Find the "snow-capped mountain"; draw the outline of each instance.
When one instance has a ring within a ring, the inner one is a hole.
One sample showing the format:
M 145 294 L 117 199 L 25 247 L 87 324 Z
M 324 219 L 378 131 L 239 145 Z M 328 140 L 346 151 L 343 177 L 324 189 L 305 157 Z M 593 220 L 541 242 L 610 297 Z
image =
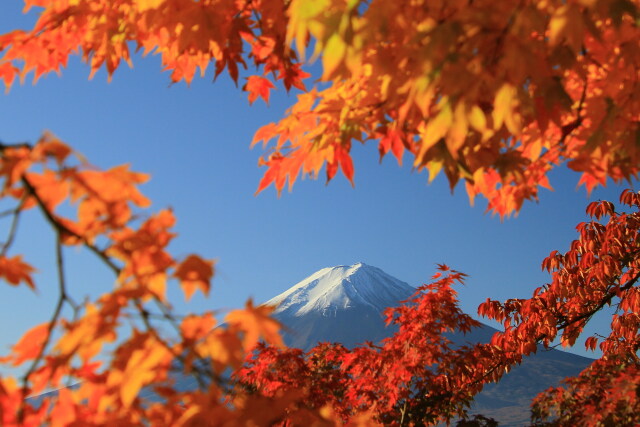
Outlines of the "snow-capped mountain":
M 338 266 L 321 269 L 264 304 L 276 306 L 273 316 L 285 326 L 284 339 L 288 346 L 308 350 L 319 342 L 338 342 L 348 347 L 353 347 L 366 341 L 378 342 L 394 333 L 396 329 L 386 326 L 382 314 L 384 308 L 396 306 L 415 292 L 415 288 L 387 274 L 378 268 L 361 263 L 348 266 Z M 576 375 L 591 363 L 591 359 L 556 350 L 542 350 L 527 359 L 521 365 L 516 367 L 497 384 L 488 385 L 475 399 L 474 412 L 494 417 L 503 425 L 522 425 L 528 421 L 529 415 L 528 407 L 533 397 L 550 386 L 557 386 L 564 377 Z M 485 325 L 465 335 L 457 334 L 448 337 L 459 344 L 465 343 L 488 342 L 496 330 Z
M 355 306 L 367 306 L 381 312 L 391 304 L 395 304 L 413 294 L 416 290 L 406 283 L 394 278 L 378 268 L 360 262 L 350 266 L 340 266 L 325 268 L 318 271 L 281 294 L 269 300 L 265 304 L 277 306 L 275 313 L 283 315 L 298 317 L 314 311 L 323 311 L 327 317 L 331 316 L 335 317 L 338 310 L 348 310 Z
M 277 306 L 273 316 L 287 327 L 284 334 L 285 343 L 290 346 L 306 349 L 313 347 L 319 341 L 340 342 L 348 347 L 367 341 L 378 341 L 394 332 L 386 327 L 382 313 L 385 308 L 395 306 L 412 295 L 416 290 L 406 283 L 392 277 L 378 268 L 361 263 L 348 266 L 339 266 L 321 269 L 279 295 L 269 300 L 265 304 Z

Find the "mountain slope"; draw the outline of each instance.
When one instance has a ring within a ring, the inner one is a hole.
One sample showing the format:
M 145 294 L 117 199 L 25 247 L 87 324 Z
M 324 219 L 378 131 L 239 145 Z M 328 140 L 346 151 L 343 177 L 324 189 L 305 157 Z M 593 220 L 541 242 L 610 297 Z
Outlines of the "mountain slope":
M 307 349 L 322 341 L 339 342 L 348 347 L 367 341 L 376 342 L 393 333 L 393 329 L 385 327 L 382 311 L 388 306 L 395 306 L 412 295 L 416 291 L 413 287 L 388 275 L 378 268 L 359 263 L 351 266 L 340 266 L 322 269 L 264 304 L 278 306 L 273 315 L 285 325 L 284 341 L 288 346 Z
M 285 326 L 284 340 L 287 345 L 308 350 L 319 342 L 339 342 L 349 348 L 367 341 L 377 342 L 392 335 L 397 329 L 386 327 L 381 313 L 385 308 L 395 306 L 415 293 L 415 288 L 387 274 L 378 268 L 361 263 L 350 266 L 340 266 L 321 269 L 264 304 L 277 306 L 273 316 Z M 555 350 L 540 349 L 538 353 L 526 359 L 522 365 L 516 367 L 497 384 L 488 385 L 475 401 L 474 412 L 490 416 L 500 421 L 501 425 L 522 425 L 529 421 L 529 404 L 534 396 L 549 387 L 558 385 L 563 378 L 576 375 L 591 363 L 591 359 Z M 496 330 L 484 325 L 468 334 L 454 334 L 448 337 L 456 344 L 488 342 Z

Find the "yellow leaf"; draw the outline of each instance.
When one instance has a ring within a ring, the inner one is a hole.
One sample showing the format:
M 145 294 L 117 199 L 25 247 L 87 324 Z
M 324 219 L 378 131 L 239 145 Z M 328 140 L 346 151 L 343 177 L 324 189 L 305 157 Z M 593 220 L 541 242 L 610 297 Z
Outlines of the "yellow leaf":
M 166 299 L 166 273 L 158 273 L 153 275 L 148 279 L 147 284 L 148 288 L 152 293 L 163 301 L 167 300 Z
M 165 1 L 166 0 L 136 0 L 136 2 L 137 8 L 139 12 L 144 12 L 150 9 L 156 9 L 160 7 Z
M 138 395 L 142 387 L 152 382 L 162 374 L 162 367 L 168 367 L 173 356 L 163 345 L 152 336 L 148 334 L 142 334 L 136 333 L 129 343 L 133 348 L 130 354 L 127 355 L 126 365 L 123 370 L 115 369 L 110 370 L 107 380 L 107 385 L 118 389 L 119 394 L 123 407 L 128 408 L 133 402 Z
M 308 33 L 308 28 L 311 20 L 328 8 L 330 4 L 330 0 L 293 0 L 289 6 L 288 10 L 290 19 L 287 27 L 286 44 L 288 45 L 295 39 L 296 48 L 301 58 L 304 59 Z
M 439 160 L 433 160 L 428 162 L 426 166 L 429 174 L 429 177 L 428 182 L 431 183 L 439 173 L 441 170 L 444 164 L 442 160 L 438 159 Z
M 494 123 L 494 129 L 498 130 L 505 121 L 507 117 L 512 115 L 513 105 L 517 98 L 517 89 L 509 83 L 504 83 L 496 94 L 494 104 L 494 109 L 492 114 Z
M 477 105 L 473 105 L 470 109 L 468 113 L 468 117 L 469 123 L 475 130 L 482 133 L 486 131 L 487 123 L 485 115 L 481 108 L 480 109 Z
M 458 157 L 457 153 L 464 143 L 466 139 L 468 130 L 468 122 L 467 120 L 466 105 L 460 101 L 455 107 L 453 115 L 453 121 L 450 129 L 449 130 L 445 141 L 448 149 L 454 159 Z
M 453 121 L 453 116 L 449 102 L 444 99 L 440 101 L 443 105 L 437 116 L 432 120 L 427 123 L 423 132 L 421 133 L 422 139 L 419 152 L 416 157 L 415 166 L 419 166 L 423 162 L 425 153 L 441 139 L 446 135 Z
M 207 335 L 206 339 L 198 347 L 199 354 L 212 360 L 214 369 L 218 372 L 222 372 L 229 367 L 236 369 L 242 365 L 244 358 L 243 344 L 235 331 L 226 330 L 221 328 L 217 328 Z
M 323 52 L 323 78 L 328 80 L 341 63 L 345 55 L 347 46 L 342 38 L 339 34 L 335 33 L 328 40 Z
M 548 31 L 549 29 L 549 43 L 553 46 L 557 45 L 560 41 L 560 37 L 568 23 L 568 16 L 567 12 L 569 8 L 568 4 L 558 8 L 552 16 L 549 22 Z
M 541 139 L 537 139 L 531 142 L 526 146 L 525 153 L 528 154 L 528 158 L 533 161 L 537 160 L 539 158 L 542 151 L 543 146 L 543 142 Z
M 574 4 L 566 4 L 557 9 L 549 21 L 549 42 L 551 46 L 556 46 L 564 40 L 566 40 L 568 44 L 575 53 L 581 49 L 585 26 L 583 17 L 578 6 Z

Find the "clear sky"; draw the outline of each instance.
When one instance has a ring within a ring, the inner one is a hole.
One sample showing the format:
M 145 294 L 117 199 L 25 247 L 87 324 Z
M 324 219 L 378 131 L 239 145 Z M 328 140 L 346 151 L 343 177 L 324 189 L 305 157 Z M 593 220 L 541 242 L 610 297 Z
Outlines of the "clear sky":
M 539 204 L 527 203 L 519 216 L 503 221 L 484 213 L 486 202 L 478 198 L 472 208 L 462 185 L 452 195 L 443 175 L 427 186 L 427 174 L 413 172 L 409 166 L 399 167 L 391 156 L 379 164 L 376 144 L 354 147 L 355 189 L 340 175 L 326 187 L 323 179 L 298 181 L 292 192 L 278 198 L 273 187 L 254 197 L 255 189 L 264 170 L 256 166 L 262 148 L 248 149 L 254 132 L 262 125 L 281 117 L 294 98 L 281 89 L 272 94 L 270 107 L 259 100 L 250 108 L 245 95 L 225 75 L 212 84 L 212 70 L 203 78 L 196 78 L 190 87 L 183 83 L 170 85 L 169 74 L 161 72 L 159 57 L 134 57 L 134 69 L 120 68 L 109 84 L 103 71 L 88 81 L 89 69 L 74 57 L 60 77 L 51 74 L 32 86 L 30 79 L 0 97 L 0 139 L 4 142 L 35 141 L 44 130 L 50 130 L 103 169 L 129 162 L 134 170 L 151 174 L 153 179 L 141 188 L 153 202 L 153 211 L 172 206 L 178 219 L 178 236 L 171 248 L 175 255 L 194 253 L 219 260 L 210 298 L 197 294 L 188 306 L 175 288 L 170 292 L 178 312 L 241 307 L 249 296 L 262 303 L 323 267 L 366 262 L 414 286 L 428 281 L 438 263 L 445 263 L 470 275 L 466 288 L 460 289 L 463 310 L 475 315 L 477 305 L 488 297 L 498 299 L 530 296 L 533 290 L 550 280 L 540 269 L 541 260 L 555 249 L 565 251 L 576 235 L 575 224 L 585 220 L 584 210 L 589 200 L 616 200 L 624 186 L 596 190 L 589 199 L 584 188 L 576 188 L 578 175 L 563 167 L 550 176 L 555 192 L 543 190 Z M 2 354 L 29 327 L 49 319 L 56 296 L 53 254 L 53 235 L 36 215 L 31 212 L 22 223 L 13 253 L 25 253 L 25 259 L 38 268 L 36 296 L 25 287 L 0 286 L 0 348 Z M 78 295 L 107 293 L 115 279 L 96 260 L 80 250 L 66 250 L 72 290 Z M 21 17 L 21 1 L 7 0 L 0 3 L 0 32 L 27 26 L 33 17 Z M 606 333 L 607 319 L 601 315 L 594 330 Z M 8 225 L 0 221 L 0 234 L 5 232 Z M 573 351 L 587 355 L 580 346 Z

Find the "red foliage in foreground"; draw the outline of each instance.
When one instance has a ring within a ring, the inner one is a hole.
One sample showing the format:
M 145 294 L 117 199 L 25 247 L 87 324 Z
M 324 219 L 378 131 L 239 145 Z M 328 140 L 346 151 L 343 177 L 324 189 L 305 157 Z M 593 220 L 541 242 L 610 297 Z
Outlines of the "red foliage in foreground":
M 599 344 L 604 356 L 576 378 L 568 380 L 568 388 L 552 389 L 538 396 L 533 405 L 533 420 L 539 422 L 555 419 L 562 425 L 580 424 L 629 425 L 640 420 L 640 373 L 637 352 L 640 347 L 639 328 L 640 290 L 637 285 L 640 274 L 639 252 L 640 196 L 630 191 L 623 191 L 620 203 L 633 209 L 631 213 L 618 213 L 611 202 L 596 202 L 589 205 L 586 212 L 595 220 L 577 225 L 580 236 L 563 255 L 554 250 L 541 266 L 552 273 L 552 282 L 537 289 L 531 298 L 509 300 L 503 303 L 488 300 L 479 307 L 479 313 L 503 323 L 504 331 L 496 333 L 489 344 L 455 347 L 444 335 L 449 332 L 467 332 L 479 323 L 460 311 L 452 284 L 464 281 L 464 275 L 442 264 L 430 284 L 420 287 L 416 294 L 399 307 L 386 311 L 387 322 L 399 326 L 398 332 L 378 345 L 369 344 L 349 350 L 338 344 L 321 344 L 307 352 L 261 345 L 237 374 L 238 379 L 249 392 L 269 396 L 294 389 L 306 390 L 304 404 L 313 409 L 331 405 L 345 423 L 362 411 L 370 411 L 376 420 L 385 424 L 433 424 L 466 416 L 466 409 L 475 395 L 488 383 L 497 381 L 525 356 L 536 352 L 539 343 L 548 346 L 558 337 L 564 346 L 572 346 L 591 317 L 605 306 L 614 304 L 619 310 L 612 316 L 611 333 Z M 586 339 L 586 348 L 596 348 L 598 337 Z M 606 215 L 607 223 L 598 222 Z

